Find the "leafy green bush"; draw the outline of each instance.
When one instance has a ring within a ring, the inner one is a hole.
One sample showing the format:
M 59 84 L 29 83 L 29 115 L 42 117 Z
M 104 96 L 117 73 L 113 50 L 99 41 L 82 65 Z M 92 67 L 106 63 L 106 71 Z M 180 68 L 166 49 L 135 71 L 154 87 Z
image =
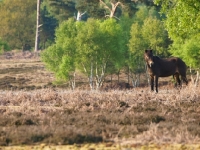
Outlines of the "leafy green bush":
M 44 51 L 41 56 L 46 65 L 55 75 L 57 80 L 70 81 L 74 81 L 75 73 L 77 69 L 82 72 L 86 74 L 90 82 L 90 87 L 94 89 L 92 81 L 96 83 L 96 88 L 99 88 L 101 86 L 107 71 L 107 63 L 110 62 L 114 64 L 119 64 L 123 62 L 125 46 L 124 40 L 122 36 L 122 31 L 121 26 L 113 19 L 109 19 L 102 21 L 89 18 L 87 22 L 75 22 L 74 19 L 69 19 L 61 24 L 56 31 L 56 38 L 55 43 Z
M 1 54 L 6 51 L 9 51 L 10 49 L 10 48 L 6 42 L 4 42 L 0 37 L 0 54 Z
M 198 35 L 193 37 L 192 37 L 189 39 L 185 40 L 185 42 L 184 43 L 179 41 L 175 41 L 171 48 L 170 52 L 174 55 L 172 56 L 177 56 L 182 58 L 186 63 L 187 65 L 195 68 L 199 68 L 200 60 L 200 39 Z

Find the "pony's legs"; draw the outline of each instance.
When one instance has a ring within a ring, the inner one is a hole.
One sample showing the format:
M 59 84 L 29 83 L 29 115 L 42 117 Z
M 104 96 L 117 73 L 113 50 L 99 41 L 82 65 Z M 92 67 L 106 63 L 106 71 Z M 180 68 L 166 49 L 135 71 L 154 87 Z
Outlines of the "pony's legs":
M 156 91 L 158 94 L 158 76 L 155 76 L 155 85 Z
M 158 76 L 151 76 L 151 91 L 154 91 L 154 80 L 155 82 L 155 86 L 157 94 L 158 92 Z M 155 81 L 154 79 L 155 77 Z
M 175 87 L 177 87 L 177 82 L 179 86 L 181 85 L 181 81 L 179 77 L 179 74 L 177 73 L 174 75 L 175 79 Z
M 186 77 L 186 76 L 181 75 L 181 80 L 185 82 L 187 86 L 188 83 L 188 81 Z
M 151 91 L 154 91 L 154 76 L 151 76 Z

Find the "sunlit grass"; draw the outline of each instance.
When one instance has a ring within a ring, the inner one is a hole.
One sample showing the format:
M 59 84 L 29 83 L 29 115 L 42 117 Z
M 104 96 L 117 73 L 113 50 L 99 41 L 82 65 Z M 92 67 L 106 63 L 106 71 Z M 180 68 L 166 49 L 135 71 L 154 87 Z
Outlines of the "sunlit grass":
M 1 148 L 7 150 L 200 150 L 200 145 L 198 144 L 190 144 L 192 145 L 186 144 L 167 144 L 159 145 L 155 144 L 143 145 L 129 145 L 111 144 L 107 144 L 104 143 L 100 144 L 82 144 L 76 145 L 78 144 L 72 145 L 70 145 L 50 146 L 43 144 L 42 144 L 35 146 L 16 146 L 4 147 L 0 147 Z

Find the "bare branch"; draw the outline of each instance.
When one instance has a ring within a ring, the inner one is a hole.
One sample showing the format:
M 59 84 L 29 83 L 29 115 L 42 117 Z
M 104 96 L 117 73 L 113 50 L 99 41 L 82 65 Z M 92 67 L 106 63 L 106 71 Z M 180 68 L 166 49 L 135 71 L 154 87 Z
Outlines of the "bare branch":
M 80 16 L 84 15 L 87 11 L 85 11 L 85 12 L 80 15 Z
M 43 24 L 39 24 L 41 25 L 38 25 L 38 28 L 42 26 L 43 26 Z
M 109 8 L 106 4 L 106 3 L 101 0 L 100 0 L 100 4 L 101 2 L 104 6 L 104 8 L 108 9 L 110 11 L 110 15 L 105 15 L 105 17 L 108 17 L 113 18 L 113 17 L 119 20 L 120 19 L 115 16 L 114 15 L 115 12 L 117 7 L 120 5 L 122 5 L 123 6 L 121 2 L 118 2 L 114 4 L 115 3 L 110 2 L 112 8 Z
M 120 6 L 121 4 L 121 2 L 117 2 L 116 4 L 111 3 L 113 10 L 115 11 L 119 4 Z
M 118 20 L 120 20 L 118 17 L 114 16 L 112 16 Z
M 105 8 L 109 10 L 111 13 L 112 10 L 105 4 L 106 3 L 101 0 L 100 1 L 100 3 L 102 3 L 104 7 Z

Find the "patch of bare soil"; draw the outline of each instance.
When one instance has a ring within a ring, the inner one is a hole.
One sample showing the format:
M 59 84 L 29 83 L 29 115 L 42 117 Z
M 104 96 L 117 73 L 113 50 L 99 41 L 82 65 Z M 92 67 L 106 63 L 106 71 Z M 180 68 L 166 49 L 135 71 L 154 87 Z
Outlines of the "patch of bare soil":
M 44 87 L 51 87 L 52 85 L 50 81 L 54 81 L 49 78 L 48 81 L 49 79 L 49 83 L 46 79 L 44 82 L 40 82 L 44 79 L 43 75 L 44 76 L 48 77 L 53 76 L 49 73 L 45 72 L 44 67 L 41 66 L 40 68 L 36 66 L 32 66 L 28 67 L 24 67 L 20 68 L 18 67 L 6 68 L 0 69 L 0 89 L 7 90 L 20 90 L 24 89 L 29 90 L 40 89 Z M 34 73 L 37 72 L 38 72 L 38 74 Z M 41 79 L 40 77 L 41 75 Z
M 0 62 L 0 89 L 5 90 L 20 90 L 24 89 L 29 90 L 40 89 L 46 87 L 52 87 L 52 83 L 54 79 L 53 74 L 47 71 L 44 66 L 41 62 L 39 56 L 33 53 L 29 52 L 17 52 L 19 53 L 13 52 L 6 52 L 8 53 L 4 53 L 4 55 L 0 56 L 1 61 Z

